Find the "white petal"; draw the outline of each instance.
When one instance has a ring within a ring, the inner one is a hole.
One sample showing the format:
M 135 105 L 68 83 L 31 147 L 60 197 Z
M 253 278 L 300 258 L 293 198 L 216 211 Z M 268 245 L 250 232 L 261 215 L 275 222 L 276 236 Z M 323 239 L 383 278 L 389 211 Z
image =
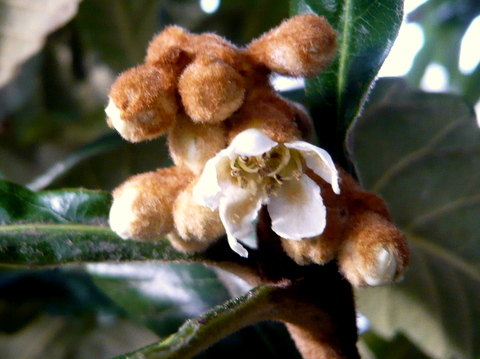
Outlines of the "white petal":
M 229 147 L 238 155 L 250 156 L 256 156 L 264 153 L 269 151 L 274 147 L 278 145 L 278 143 L 272 140 L 262 132 L 256 129 L 252 128 L 244 131 L 237 135 L 232 142 Z
M 218 183 L 216 170 L 216 166 L 221 157 L 213 157 L 206 163 L 203 171 L 197 183 L 193 189 L 193 198 L 196 203 L 200 205 L 209 207 L 213 210 L 219 206 L 219 202 L 221 195 L 221 188 Z
M 248 252 L 244 246 L 242 246 L 234 236 L 227 232 L 227 239 L 230 246 L 232 250 L 241 256 L 245 258 L 249 257 L 248 256 Z
M 231 172 L 230 165 L 230 160 L 228 156 L 228 148 L 221 151 L 214 157 L 208 160 L 197 183 L 193 189 L 193 198 L 196 203 L 200 205 L 209 207 L 213 210 L 217 208 L 221 197 L 228 188 L 232 180 L 230 172 Z
M 285 147 L 293 148 L 300 151 L 305 159 L 307 166 L 326 181 L 332 185 L 332 189 L 338 195 L 340 192 L 338 172 L 332 159 L 328 152 L 318 147 L 303 141 L 297 141 L 289 143 L 285 143 Z
M 300 240 L 303 238 L 309 238 L 321 234 L 326 226 L 326 210 L 320 192 L 320 188 L 315 182 L 304 174 L 298 181 L 285 181 L 278 190 L 276 195 L 272 195 L 268 205 L 268 209 L 272 222 L 272 230 L 285 239 Z
M 219 211 L 220 217 L 226 231 L 229 243 L 232 249 L 240 255 L 244 257 L 248 256 L 248 253 L 245 248 L 238 243 L 237 239 L 240 240 L 247 237 L 253 233 L 255 229 L 253 222 L 257 217 L 260 208 L 264 199 L 259 196 L 252 195 L 250 191 L 234 186 L 232 186 L 224 197 L 221 197 Z

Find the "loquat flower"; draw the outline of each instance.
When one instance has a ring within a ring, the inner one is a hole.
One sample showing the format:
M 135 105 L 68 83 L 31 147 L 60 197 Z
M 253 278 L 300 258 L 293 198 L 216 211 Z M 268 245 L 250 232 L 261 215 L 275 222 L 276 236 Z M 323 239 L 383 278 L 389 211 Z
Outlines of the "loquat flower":
M 253 233 L 255 220 L 262 205 L 266 205 L 272 222 L 272 230 L 284 239 L 299 240 L 320 235 L 326 226 L 326 208 L 322 199 L 320 187 L 304 173 L 307 167 L 331 185 L 334 193 L 340 194 L 339 176 L 331 157 L 325 150 L 303 141 L 280 143 L 274 141 L 257 129 L 252 128 L 239 133 L 229 146 L 207 162 L 198 182 L 193 190 L 193 199 L 199 204 L 214 210 L 218 208 L 220 217 L 225 229 L 230 246 L 235 252 L 244 257 L 248 256 L 247 250 L 239 243 Z

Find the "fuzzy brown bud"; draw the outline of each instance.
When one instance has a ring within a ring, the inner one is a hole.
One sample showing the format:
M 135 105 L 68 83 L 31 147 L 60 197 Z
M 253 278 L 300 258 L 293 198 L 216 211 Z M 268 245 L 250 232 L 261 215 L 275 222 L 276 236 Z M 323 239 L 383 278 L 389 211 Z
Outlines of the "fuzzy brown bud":
M 286 76 L 307 77 L 315 76 L 325 69 L 331 62 L 335 56 L 336 50 L 336 34 L 325 18 L 312 14 L 304 14 L 295 16 L 251 43 L 247 48 L 247 52 L 260 63 L 265 64 L 270 70 Z

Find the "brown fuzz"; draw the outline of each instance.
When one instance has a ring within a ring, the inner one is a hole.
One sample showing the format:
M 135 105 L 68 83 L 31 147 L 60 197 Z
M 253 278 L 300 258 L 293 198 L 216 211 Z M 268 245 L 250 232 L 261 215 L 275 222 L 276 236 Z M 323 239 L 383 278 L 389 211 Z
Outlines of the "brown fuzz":
M 124 222 L 131 222 L 119 224 L 125 227 L 127 237 L 132 239 L 147 240 L 157 239 L 175 230 L 172 212 L 174 202 L 178 196 L 192 180 L 194 176 L 192 172 L 185 168 L 176 167 L 172 167 L 134 176 L 113 191 L 114 203 L 112 207 L 112 212 L 115 207 L 116 201 L 120 200 L 126 196 L 131 199 L 131 206 L 124 206 L 119 209 L 125 217 Z M 111 226 L 114 226 L 111 216 Z
M 208 244 L 225 234 L 225 230 L 218 214 L 218 210 L 213 211 L 207 207 L 199 205 L 192 199 L 192 191 L 196 182 L 193 182 L 189 187 L 179 195 L 175 202 L 173 211 L 175 226 L 180 237 L 186 241 L 192 240 Z
M 270 70 L 286 76 L 305 77 L 311 77 L 316 75 L 325 69 L 331 62 L 335 56 L 336 50 L 336 34 L 325 18 L 312 14 L 306 14 L 297 16 L 284 22 L 279 26 L 250 44 L 247 48 L 248 53 L 258 62 L 267 66 Z
M 323 200 L 327 210 L 327 224 L 323 233 L 319 236 L 298 241 L 281 239 L 285 252 L 300 265 L 317 264 L 324 264 L 337 257 L 340 272 L 355 286 L 376 285 L 385 284 L 400 279 L 408 263 L 409 252 L 407 241 L 404 235 L 392 222 L 385 204 L 383 200 L 374 194 L 364 191 L 345 171 L 338 169 L 341 176 L 340 188 L 342 192 L 337 196 L 328 184 L 310 170 L 306 172 L 321 188 Z
M 196 122 L 219 122 L 224 120 L 233 114 L 243 103 L 245 90 L 243 84 L 243 79 L 239 73 L 229 65 L 218 59 L 203 56 L 198 58 L 186 68 L 179 80 L 179 90 L 186 113 Z
M 119 111 L 119 116 L 116 120 L 125 122 L 127 130 L 123 131 L 119 130 L 120 134 L 126 139 L 132 142 L 137 142 L 146 139 L 150 139 L 163 134 L 171 127 L 175 118 L 178 108 L 175 98 L 175 95 L 171 75 L 162 70 L 144 65 L 126 71 L 120 75 L 112 87 L 109 95 L 110 99 Z M 116 125 L 115 124 L 115 119 L 110 117 L 109 120 L 112 125 Z

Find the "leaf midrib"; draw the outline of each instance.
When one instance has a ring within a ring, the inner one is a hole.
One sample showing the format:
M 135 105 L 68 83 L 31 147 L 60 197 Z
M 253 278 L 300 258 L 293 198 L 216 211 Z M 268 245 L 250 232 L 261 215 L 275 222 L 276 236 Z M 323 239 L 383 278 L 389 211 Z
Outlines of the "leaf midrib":
M 104 226 L 89 224 L 72 223 L 66 224 L 44 223 L 29 223 L 27 224 L 14 224 L 4 225 L 0 226 L 0 233 L 13 232 L 21 232 L 34 230 L 35 231 L 41 230 L 44 231 L 65 231 L 88 232 L 100 232 L 109 233 L 113 234 L 112 230 L 108 227 Z
M 342 95 L 346 86 L 347 66 L 347 59 L 348 61 L 350 47 L 349 46 L 351 35 L 351 29 L 353 25 L 348 19 L 350 19 L 353 6 L 353 0 L 346 0 L 345 3 L 343 21 L 342 38 L 340 50 L 338 73 L 337 101 L 337 110 L 338 118 L 340 118 L 340 112 L 343 107 Z

